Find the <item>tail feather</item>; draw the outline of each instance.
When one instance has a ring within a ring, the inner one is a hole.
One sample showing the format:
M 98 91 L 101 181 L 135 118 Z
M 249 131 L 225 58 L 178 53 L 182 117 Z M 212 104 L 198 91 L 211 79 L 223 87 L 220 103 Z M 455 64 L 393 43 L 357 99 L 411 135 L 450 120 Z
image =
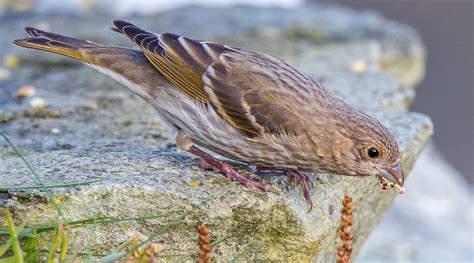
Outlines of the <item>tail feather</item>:
M 83 54 L 83 50 L 87 48 L 98 47 L 102 47 L 104 46 L 87 40 L 82 40 L 57 34 L 52 33 L 43 31 L 32 27 L 28 27 L 24 29 L 31 38 L 20 39 L 14 40 L 13 43 L 19 46 L 33 49 L 46 51 L 58 54 L 76 59 L 87 63 L 91 63 L 93 59 Z
M 35 38 L 40 37 L 59 42 L 61 42 L 78 47 L 85 47 L 89 46 L 94 47 L 99 46 L 103 46 L 103 45 L 87 40 L 83 40 L 66 36 L 53 33 L 30 27 L 26 27 L 25 30 L 28 35 Z
M 118 33 L 123 34 L 123 32 L 116 28 L 112 27 L 107 27 L 114 32 Z
M 13 43 L 19 46 L 32 49 L 45 51 L 62 55 L 85 62 L 93 68 L 130 88 L 132 92 L 137 94 L 152 103 L 155 103 L 152 98 L 158 89 L 169 85 L 168 81 L 160 74 L 141 51 L 129 48 L 104 45 L 48 32 L 33 28 L 27 27 L 25 29 L 29 36 L 28 38 L 14 40 Z M 123 33 L 121 30 L 117 29 L 113 31 Z

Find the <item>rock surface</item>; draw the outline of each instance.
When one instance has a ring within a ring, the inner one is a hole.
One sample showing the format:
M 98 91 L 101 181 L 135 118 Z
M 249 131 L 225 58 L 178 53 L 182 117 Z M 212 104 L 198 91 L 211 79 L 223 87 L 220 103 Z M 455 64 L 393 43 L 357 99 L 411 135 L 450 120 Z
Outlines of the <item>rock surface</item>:
M 381 191 L 376 178 L 348 178 L 327 174 L 317 174 L 313 194 L 314 209 L 309 213 L 299 190 L 286 191 L 281 175 L 265 178 L 283 189 L 279 195 L 263 193 L 240 186 L 215 173 L 202 171 L 191 164 L 192 158 L 176 150 L 172 135 L 151 107 L 114 82 L 79 64 L 57 56 L 19 49 L 9 43 L 13 39 L 23 36 L 22 26 L 49 25 L 52 31 L 105 43 L 130 45 L 126 39 L 106 29 L 110 24 L 110 18 L 96 15 L 82 16 L 50 14 L 3 21 L 0 55 L 19 53 L 22 59 L 20 67 L 12 70 L 10 78 L 0 83 L 0 112 L 6 121 L 2 127 L 42 176 L 44 184 L 53 184 L 98 179 L 103 181 L 80 186 L 50 189 L 64 211 L 66 221 L 104 216 L 133 217 L 161 214 L 164 218 L 103 225 L 80 229 L 77 234 L 84 238 L 88 251 L 103 253 L 110 251 L 136 232 L 149 238 L 164 225 L 183 215 L 185 219 L 172 226 L 171 230 L 153 239 L 171 253 L 187 253 L 195 251 L 195 227 L 200 221 L 207 224 L 215 240 L 221 241 L 215 249 L 216 259 L 228 261 L 245 248 L 254 248 L 246 257 L 253 260 L 278 261 L 284 259 L 301 262 L 334 262 L 342 196 L 347 193 L 354 198 L 354 253 L 358 252 L 366 238 L 396 197 L 396 193 Z M 328 88 L 349 103 L 377 117 L 393 132 L 400 145 L 404 170 L 408 173 L 431 135 L 433 126 L 427 116 L 406 111 L 414 96 L 413 86 L 422 78 L 424 66 L 423 47 L 415 32 L 405 26 L 386 20 L 374 13 L 361 13 L 339 7 L 317 5 L 290 10 L 241 7 L 217 8 L 190 7 L 167 12 L 151 17 L 134 17 L 127 19 L 150 30 L 173 32 L 195 38 L 221 42 L 248 49 L 269 53 L 284 59 L 323 81 Z M 56 211 L 44 190 L 9 190 L 0 195 L 0 205 L 9 208 L 19 220 L 27 217 L 31 225 L 47 223 L 56 220 Z M 0 145 L 0 181 L 2 186 L 39 184 L 6 144 Z M 24 84 L 37 86 L 37 96 L 43 97 L 48 103 L 47 113 L 30 113 L 28 99 L 20 102 L 11 99 L 11 93 Z M 0 217 L 0 225 L 5 225 L 4 217 Z

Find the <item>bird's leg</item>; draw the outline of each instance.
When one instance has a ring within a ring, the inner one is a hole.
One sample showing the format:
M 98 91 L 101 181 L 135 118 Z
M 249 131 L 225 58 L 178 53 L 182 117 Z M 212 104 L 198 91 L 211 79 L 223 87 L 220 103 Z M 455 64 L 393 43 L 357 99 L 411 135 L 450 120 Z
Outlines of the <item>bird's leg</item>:
M 214 166 L 210 164 L 206 161 L 203 159 L 199 157 L 192 161 L 194 161 L 198 163 L 200 168 L 204 170 L 211 170 L 216 172 L 220 172 L 221 171 Z M 241 173 L 241 175 L 242 175 L 252 180 L 252 179 L 256 178 L 260 178 L 260 177 L 253 173 Z
M 200 166 L 205 168 L 214 170 L 218 171 L 231 180 L 235 181 L 247 187 L 254 187 L 266 192 L 271 192 L 278 193 L 271 185 L 253 180 L 252 177 L 247 176 L 242 174 L 235 170 L 232 166 L 225 162 L 217 159 L 205 152 L 196 147 L 190 138 L 179 131 L 176 136 L 176 142 L 179 147 L 183 150 L 191 153 L 201 158 L 205 162 L 201 162 Z
M 210 168 L 215 171 L 219 171 L 231 180 L 236 181 L 243 185 L 247 187 L 254 187 L 266 192 L 273 192 L 278 193 L 273 187 L 268 184 L 261 182 L 256 181 L 251 179 L 253 176 L 244 175 L 235 170 L 232 166 L 225 162 L 217 159 L 196 147 L 191 145 L 189 152 L 203 159 L 205 164 L 201 163 L 201 167 L 203 166 L 208 169 Z
M 314 185 L 311 177 L 302 171 L 296 170 L 284 170 L 285 175 L 289 178 L 289 182 L 293 187 L 299 184 L 301 185 L 303 189 L 304 197 L 310 208 L 310 212 L 312 208 L 312 202 L 310 193 L 310 189 L 312 189 Z

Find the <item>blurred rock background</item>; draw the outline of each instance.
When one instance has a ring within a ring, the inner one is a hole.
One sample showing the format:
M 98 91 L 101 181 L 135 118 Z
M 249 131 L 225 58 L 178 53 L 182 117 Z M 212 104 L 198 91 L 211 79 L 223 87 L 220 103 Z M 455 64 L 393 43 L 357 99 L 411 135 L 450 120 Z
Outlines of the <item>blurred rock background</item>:
M 325 2 L 346 4 L 364 10 L 377 10 L 386 17 L 412 25 L 419 31 L 427 48 L 427 60 L 426 77 L 417 90 L 417 96 L 411 110 L 423 112 L 432 117 L 435 125 L 434 144 L 430 145 L 417 163 L 407 184 L 409 194 L 398 198 L 391 210 L 372 234 L 356 262 L 473 262 L 473 206 L 472 185 L 467 182 L 474 182 L 473 165 L 473 83 L 473 2 L 468 0 L 436 1 L 414 0 L 410 1 L 340 0 L 330 1 Z M 0 4 L 0 12 L 5 20 L 12 15 L 26 15 L 30 12 L 47 12 L 59 8 L 65 12 L 80 12 L 85 13 L 92 8 L 104 12 L 115 12 L 117 16 L 135 14 L 149 14 L 198 1 L 114 1 L 111 11 L 110 1 L 76 0 L 67 2 L 55 0 L 2 0 Z M 250 4 L 265 5 L 269 4 L 290 7 L 304 3 L 299 0 L 255 1 L 203 1 L 198 4 L 225 5 L 236 2 Z

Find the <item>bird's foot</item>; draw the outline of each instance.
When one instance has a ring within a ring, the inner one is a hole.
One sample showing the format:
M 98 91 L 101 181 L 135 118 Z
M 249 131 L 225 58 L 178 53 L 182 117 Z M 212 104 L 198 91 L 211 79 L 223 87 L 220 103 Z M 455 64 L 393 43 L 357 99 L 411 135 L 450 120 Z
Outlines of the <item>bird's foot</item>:
M 314 186 L 311 176 L 310 176 L 305 173 L 301 171 L 295 170 L 286 170 L 284 171 L 285 175 L 289 178 L 289 183 L 292 187 L 296 187 L 297 185 L 301 185 L 303 189 L 304 197 L 309 206 L 309 211 L 311 211 L 312 207 L 312 203 L 310 191 Z
M 210 155 L 205 152 L 194 146 L 189 147 L 189 152 L 190 152 L 201 158 L 201 160 L 199 164 L 200 168 L 207 170 L 211 170 L 222 173 L 225 176 L 231 180 L 239 183 L 247 187 L 253 187 L 261 190 L 267 192 L 273 192 L 279 194 L 271 185 L 255 180 L 256 175 L 252 174 L 247 174 L 241 173 L 236 170 L 229 164 L 221 160 L 219 160 Z
M 213 171 L 216 172 L 220 172 L 220 170 L 215 167 L 201 158 L 196 158 L 191 162 L 195 165 L 198 165 L 200 169 L 205 170 Z

